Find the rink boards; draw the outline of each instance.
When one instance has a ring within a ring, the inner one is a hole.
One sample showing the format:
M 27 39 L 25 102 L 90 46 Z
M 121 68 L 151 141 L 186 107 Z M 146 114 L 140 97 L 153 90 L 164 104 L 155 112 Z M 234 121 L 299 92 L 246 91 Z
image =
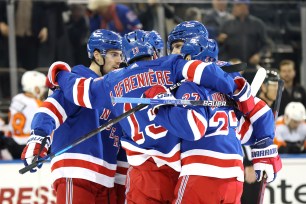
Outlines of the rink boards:
M 50 171 L 50 163 L 46 163 L 40 170 L 35 173 L 27 173 L 23 175 L 19 174 L 18 170 L 23 167 L 22 161 L 0 161 L 0 203 L 4 204 L 9 203 L 18 203 L 49 204 L 55 203 L 55 197 L 51 186 Z M 306 155 L 282 155 L 283 167 L 282 171 L 278 175 L 276 180 L 266 188 L 264 203 L 266 204 L 273 203 L 277 204 L 288 203 L 296 204 L 301 203 L 306 203 Z

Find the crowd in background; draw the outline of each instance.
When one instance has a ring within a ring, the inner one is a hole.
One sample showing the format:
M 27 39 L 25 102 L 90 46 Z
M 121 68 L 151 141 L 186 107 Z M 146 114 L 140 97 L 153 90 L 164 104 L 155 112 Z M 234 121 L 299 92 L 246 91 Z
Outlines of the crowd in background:
M 15 1 L 15 26 L 18 73 L 19 80 L 26 70 L 36 70 L 46 73 L 47 67 L 56 60 L 61 60 L 73 64 L 90 64 L 85 51 L 88 37 L 93 30 L 100 28 L 105 28 L 116 31 L 122 35 L 131 31 L 139 29 L 150 30 L 158 30 L 156 11 L 157 4 L 163 7 L 166 18 L 166 35 L 176 24 L 185 20 L 197 20 L 204 23 L 208 30 L 211 38 L 216 39 L 219 44 L 220 60 L 239 60 L 248 63 L 248 69 L 244 76 L 251 81 L 253 71 L 262 66 L 266 68 L 275 68 L 285 83 L 279 115 L 283 115 L 286 105 L 292 101 L 298 101 L 306 106 L 306 96 L 304 87 L 299 85 L 299 67 L 301 60 L 301 44 L 298 3 L 287 5 L 273 1 L 263 6 L 261 1 L 242 0 L 240 4 L 236 4 L 231 1 L 215 0 L 201 4 L 163 4 L 152 1 L 144 3 L 117 4 L 111 0 L 99 1 L 92 1 L 91 5 L 81 4 L 69 4 L 65 2 L 37 1 Z M 6 1 L 0 1 L 0 76 L 1 80 L 0 97 L 2 101 L 10 101 L 12 97 L 10 93 L 8 76 L 9 72 L 8 39 L 8 27 L 6 7 Z M 7 104 L 2 102 L 1 112 L 5 120 Z M 23 89 L 20 83 L 19 90 Z
M 25 70 L 37 70 L 45 73 L 49 65 L 56 60 L 66 61 L 70 64 L 89 64 L 86 53 L 82 51 L 86 49 L 86 41 L 91 32 L 98 28 L 106 28 L 116 31 L 122 35 L 136 29 L 157 30 L 156 6 L 161 5 L 164 10 L 166 18 L 166 35 L 174 25 L 185 20 L 197 20 L 204 23 L 208 30 L 211 38 L 215 39 L 219 42 L 221 60 L 240 60 L 248 63 L 248 69 L 245 76 L 248 80 L 248 73 L 261 66 L 268 68 L 275 68 L 285 82 L 285 86 L 279 114 L 283 116 L 286 105 L 292 101 L 299 101 L 306 106 L 306 97 L 304 87 L 298 85 L 299 79 L 299 67 L 301 60 L 300 52 L 301 46 L 298 3 L 287 6 L 274 0 L 269 4 L 261 5 L 262 1 L 251 1 L 245 0 L 238 4 L 234 4 L 230 1 L 214 0 L 210 3 L 184 5 L 186 4 L 158 4 L 153 1 L 146 3 L 117 4 L 109 0 L 102 1 L 103 6 L 98 8 L 99 1 L 93 1 L 92 5 L 80 4 L 68 4 L 64 2 L 27 1 L 15 1 L 15 19 L 18 73 L 20 79 Z M 0 73 L 1 83 L 0 96 L 2 100 L 10 100 L 9 83 L 7 79 L 9 66 L 8 53 L 8 25 L 5 1 L 0 1 Z M 5 108 L 1 108 L 3 113 L 5 117 Z
M 94 30 L 102 28 L 115 31 L 122 35 L 138 29 L 151 30 L 158 30 L 155 6 L 161 5 L 164 10 L 166 18 L 165 37 L 177 23 L 187 20 L 197 20 L 203 23 L 207 28 L 211 37 L 219 43 L 219 59 L 229 61 L 240 61 L 248 63 L 248 70 L 243 74 L 250 83 L 255 72 L 260 67 L 268 68 L 268 75 L 260 90 L 259 97 L 271 107 L 275 104 L 279 78 L 285 81 L 279 113 L 279 117 L 276 122 L 276 130 L 275 143 L 279 146 L 279 153 L 305 153 L 306 141 L 305 109 L 306 103 L 306 95 L 305 88 L 299 84 L 299 67 L 301 60 L 301 44 L 300 33 L 298 4 L 290 4 L 289 8 L 285 5 L 276 1 L 270 5 L 261 6 L 260 1 L 239 0 L 239 4 L 235 4 L 230 1 L 214 0 L 209 3 L 196 5 L 174 4 L 158 4 L 153 1 L 146 3 L 117 4 L 109 0 L 93 0 L 91 4 L 68 4 L 64 2 L 50 2 L 26 0 L 15 2 L 16 50 L 20 84 L 20 91 L 24 91 L 24 95 L 11 96 L 9 90 L 8 70 L 9 65 L 8 54 L 8 26 L 6 12 L 6 1 L 0 1 L 0 91 L 0 101 L 8 100 L 10 105 L 1 108 L 0 127 L 8 123 L 8 128 L 3 128 L 0 137 L 0 149 L 8 149 L 10 154 L 4 152 L 0 155 L 10 159 L 19 159 L 24 145 L 19 148 L 15 145 L 23 142 L 14 139 L 14 135 L 22 123 L 22 117 L 15 112 L 20 106 L 15 99 L 19 97 L 29 97 L 33 99 L 33 111 L 45 96 L 41 83 L 37 86 L 40 91 L 36 91 L 36 85 L 31 86 L 31 91 L 28 87 L 28 82 L 35 77 L 43 78 L 42 73 L 34 72 L 28 72 L 34 70 L 46 73 L 47 69 L 54 61 L 61 60 L 73 65 L 80 64 L 89 65 L 90 61 L 85 51 L 88 37 Z M 255 183 L 255 178 L 246 173 L 246 183 Z M 17 132 L 27 138 L 29 133 Z M 248 162 L 246 158 L 245 165 L 248 170 Z M 1 146 L 5 141 L 9 145 Z M 8 140 L 4 135 L 12 137 Z M 287 10 L 283 16 L 285 6 Z M 28 80 L 26 75 L 31 75 Z M 10 111 L 11 117 L 7 117 Z M 281 15 L 284 20 L 280 20 Z

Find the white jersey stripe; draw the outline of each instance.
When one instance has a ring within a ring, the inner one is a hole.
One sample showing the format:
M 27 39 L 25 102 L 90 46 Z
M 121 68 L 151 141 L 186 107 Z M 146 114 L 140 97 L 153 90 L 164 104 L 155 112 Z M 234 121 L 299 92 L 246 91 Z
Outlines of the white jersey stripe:
M 195 71 L 194 78 L 194 80 L 193 80 L 196 84 L 200 84 L 201 77 L 204 70 L 206 66 L 211 65 L 209 64 L 213 64 L 211 62 L 207 63 L 201 62 L 203 63 L 200 63 L 197 67 Z
M 190 163 L 192 164 L 184 165 L 182 166 L 182 170 L 180 176 L 191 175 L 196 175 L 209 177 L 222 178 L 222 179 L 229 178 L 237 178 L 237 180 L 243 182 L 244 180 L 244 172 L 239 166 L 227 167 L 220 167 L 212 165 L 200 163 Z
M 79 106 L 80 105 L 78 101 L 78 87 L 79 83 L 82 78 L 77 78 L 73 86 L 73 100 L 75 104 Z
M 195 60 L 191 60 L 187 62 L 184 66 L 182 72 L 183 77 L 186 79 L 188 78 L 188 77 L 187 73 L 188 75 L 188 70 L 190 66 L 194 61 Z
M 84 82 L 84 93 L 83 100 L 86 107 L 87 108 L 93 109 L 92 108 L 92 107 L 89 96 L 89 89 L 90 83 L 92 80 L 92 78 L 88 78 L 90 79 L 86 79 Z
M 206 131 L 207 126 L 207 122 L 205 118 L 201 115 L 195 111 L 191 110 L 188 110 L 187 113 L 187 119 L 190 126 L 194 135 L 194 139 L 195 141 L 200 139 L 203 136 L 199 129 L 199 127 L 196 122 L 193 116 L 193 113 L 196 117 L 202 124 L 201 126 L 205 126 L 204 127 Z
M 213 158 L 227 160 L 231 160 L 236 159 L 234 160 L 239 160 L 243 161 L 243 157 L 241 155 L 237 154 L 232 154 L 217 152 L 209 150 L 194 149 L 182 153 L 181 155 L 181 159 L 182 159 L 189 156 L 195 155 L 208 156 Z
M 55 98 L 48 97 L 45 101 L 49 102 L 54 105 L 61 115 L 62 117 L 63 122 L 65 122 L 66 118 L 67 120 L 67 116 L 66 112 L 59 102 L 54 99 Z

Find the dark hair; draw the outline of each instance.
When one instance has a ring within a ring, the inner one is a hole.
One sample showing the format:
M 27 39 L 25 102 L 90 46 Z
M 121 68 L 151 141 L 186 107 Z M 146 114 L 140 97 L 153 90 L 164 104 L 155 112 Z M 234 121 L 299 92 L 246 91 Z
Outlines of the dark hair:
M 280 70 L 281 68 L 281 67 L 285 65 L 289 65 L 292 64 L 293 66 L 293 68 L 295 68 L 295 64 L 293 60 L 285 59 L 281 61 L 279 67 Z

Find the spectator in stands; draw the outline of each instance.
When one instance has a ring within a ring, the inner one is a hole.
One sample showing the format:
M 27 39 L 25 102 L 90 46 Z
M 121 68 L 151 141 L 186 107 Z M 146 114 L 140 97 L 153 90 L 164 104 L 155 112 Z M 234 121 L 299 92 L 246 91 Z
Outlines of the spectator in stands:
M 189 7 L 186 11 L 185 16 L 185 20 L 188 21 L 195 20 L 201 22 L 202 22 L 202 18 L 201 11 L 199 8 L 195 7 Z
M 227 0 L 212 0 L 212 6 L 213 8 L 206 13 L 208 14 L 205 14 L 203 20 L 204 24 L 208 30 L 210 35 L 209 37 L 215 39 L 218 37 L 220 30 L 221 25 L 226 21 L 234 18 L 232 14 L 230 12 L 229 13 L 227 8 L 228 2 Z
M 71 13 L 70 18 L 66 25 L 69 37 L 70 42 L 72 47 L 73 58 L 73 62 L 76 64 L 88 64 L 88 60 L 87 53 L 82 50 L 86 50 L 88 36 L 89 34 L 89 26 L 87 22 L 88 20 L 85 14 L 86 9 L 85 5 L 79 4 L 72 4 L 71 3 L 70 8 Z
M 285 59 L 280 62 L 279 68 L 280 72 L 280 76 L 284 81 L 284 88 L 282 93 L 282 97 L 280 106 L 279 115 L 283 115 L 284 113 L 285 108 L 288 103 L 293 101 L 297 102 L 301 102 L 305 107 L 306 105 L 306 94 L 305 89 L 301 85 L 297 84 L 294 83 L 294 79 L 296 75 L 295 67 L 295 63 L 291 60 Z
M 250 146 L 243 146 L 244 158 L 245 176 L 245 180 L 243 189 L 243 193 L 241 199 L 241 203 L 244 204 L 257 204 L 257 202 L 260 190 L 260 183 L 256 181 L 256 175 L 254 170 L 252 161 L 251 156 L 251 150 Z M 277 72 L 273 70 L 267 70 L 267 74 L 263 84 L 262 85 L 258 97 L 264 101 L 271 107 L 274 102 L 276 99 L 278 86 L 278 82 L 279 76 Z
M 18 66 L 30 70 L 37 67 L 38 61 L 38 52 L 40 45 L 48 39 L 47 19 L 47 15 L 45 15 L 45 3 L 40 1 L 26 0 L 22 1 L 17 1 L 15 4 L 16 8 L 15 15 L 15 25 L 17 52 L 17 56 Z M 7 30 L 8 22 L 1 22 L 1 28 L 2 32 L 5 36 L 9 35 L 8 31 L 4 32 L 2 31 Z M 6 10 L 4 10 L 0 15 L 6 15 Z
M 243 62 L 247 62 L 249 66 L 258 65 L 260 61 L 261 54 L 269 48 L 269 41 L 264 23 L 261 20 L 254 16 L 249 14 L 249 0 L 234 0 L 232 14 L 234 15 L 234 19 L 226 21 L 220 28 L 220 33 L 218 37 L 218 40 L 221 46 L 220 51 L 221 59 L 228 60 L 232 58 L 240 58 Z
M 23 92 L 24 93 L 20 93 L 13 97 L 9 108 L 10 114 L 9 123 L 8 127 L 10 132 L 5 135 L 9 136 L 6 141 L 7 145 L 6 145 L 14 160 L 15 159 L 20 159 L 23 150 L 25 146 L 30 135 L 31 127 L 31 123 L 34 116 L 38 109 L 42 103 L 41 98 L 44 94 L 46 90 L 45 86 L 46 76 L 40 72 L 34 71 L 28 71 L 23 74 L 21 81 Z
M 303 104 L 299 102 L 291 102 L 286 106 L 284 115 L 277 120 L 276 127 L 275 143 L 279 146 L 279 153 L 306 153 L 305 149 L 306 145 L 306 125 L 305 121 L 306 117 L 306 113 L 305 108 Z
M 88 9 L 94 12 L 93 15 L 90 19 L 90 31 L 92 32 L 100 28 L 104 29 L 108 29 L 116 32 L 122 35 L 130 32 L 134 30 L 141 29 L 142 25 L 135 13 L 126 6 L 125 5 L 113 3 L 112 0 L 89 0 Z
M 147 0 L 147 2 L 143 3 L 139 3 L 131 4 L 129 5 L 132 11 L 133 10 L 135 12 L 143 26 L 142 29 L 145 30 L 149 31 L 150 30 L 158 29 L 157 8 L 158 4 L 154 1 L 156 0 L 150 1 L 152 0 Z
M 45 10 L 44 15 L 48 16 L 47 23 L 47 27 L 49 31 L 48 38 L 47 42 L 42 44 L 39 54 L 39 58 L 38 65 L 40 67 L 47 67 L 55 61 L 60 60 L 66 61 L 68 63 L 74 63 L 72 59 L 73 58 L 72 51 L 71 53 L 72 48 L 68 36 L 67 28 L 66 28 L 64 20 L 66 20 L 68 15 L 67 14 L 69 8 L 66 1 L 46 1 L 45 5 L 46 9 Z
M 6 2 L 4 1 L 0 1 L 0 46 L 0 67 L 7 67 L 9 66 L 8 57 L 8 42 L 7 38 L 8 34 L 8 27 L 6 23 L 7 22 L 6 17 Z

